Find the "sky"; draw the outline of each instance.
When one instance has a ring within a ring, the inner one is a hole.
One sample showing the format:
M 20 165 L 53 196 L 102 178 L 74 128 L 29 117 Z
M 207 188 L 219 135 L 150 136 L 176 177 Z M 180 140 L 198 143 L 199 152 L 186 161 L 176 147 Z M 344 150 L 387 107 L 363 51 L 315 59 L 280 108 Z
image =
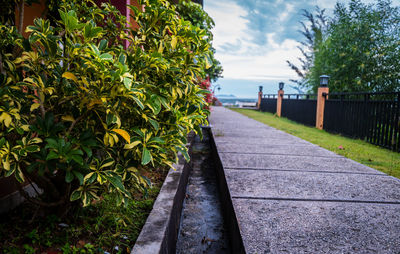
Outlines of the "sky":
M 215 90 L 217 96 L 223 94 L 231 94 L 241 98 L 257 98 L 258 86 L 263 86 L 265 93 L 276 93 L 279 82 L 285 82 L 285 93 L 298 93 L 289 86 L 294 85 L 289 79 L 297 79 L 295 72 L 287 65 L 286 60 L 299 64 L 297 58 L 302 56 L 297 47 L 302 39 L 300 21 L 304 20 L 301 14 L 303 8 L 309 11 L 315 10 L 316 5 L 325 9 L 328 16 L 332 15 L 336 0 L 204 0 L 204 10 L 213 18 L 215 25 L 212 31 L 214 36 L 213 46 L 216 50 L 216 57 L 221 63 L 224 70 L 223 77 L 213 84 L 221 87 L 221 91 Z M 395 6 L 400 5 L 400 0 L 391 0 Z M 363 0 L 362 3 L 374 3 L 374 0 Z M 350 0 L 342 0 L 341 3 L 346 3 Z

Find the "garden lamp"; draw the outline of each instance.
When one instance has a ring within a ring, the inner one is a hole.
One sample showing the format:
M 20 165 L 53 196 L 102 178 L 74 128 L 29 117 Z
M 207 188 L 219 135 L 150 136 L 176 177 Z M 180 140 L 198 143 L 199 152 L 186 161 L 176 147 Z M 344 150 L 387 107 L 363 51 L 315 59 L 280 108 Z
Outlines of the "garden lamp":
M 326 75 L 321 75 L 320 78 L 320 87 L 327 87 L 328 85 L 328 81 L 330 76 Z
M 212 90 L 213 93 L 215 93 L 215 89 L 218 89 L 218 93 L 221 89 L 221 86 L 218 84 L 214 85 L 214 86 Z
M 280 82 L 279 85 L 279 90 L 283 90 L 284 86 L 284 82 Z

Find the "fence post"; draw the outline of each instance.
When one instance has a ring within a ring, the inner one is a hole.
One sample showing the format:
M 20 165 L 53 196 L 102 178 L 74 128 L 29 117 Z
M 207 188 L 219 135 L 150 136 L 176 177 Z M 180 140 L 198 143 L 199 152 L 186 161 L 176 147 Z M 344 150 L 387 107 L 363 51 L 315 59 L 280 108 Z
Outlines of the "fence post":
M 329 76 L 323 75 L 321 76 L 320 77 L 320 87 L 318 88 L 317 101 L 316 120 L 316 128 L 322 130 L 323 128 L 324 118 L 324 114 L 325 102 L 328 98 L 327 94 L 329 93 L 328 80 Z
M 284 93 L 283 89 L 281 89 L 279 90 L 278 91 L 277 104 L 276 115 L 279 117 L 281 117 L 282 102 Z
M 259 111 L 261 107 L 260 107 L 263 94 L 262 89 L 263 91 L 263 86 L 259 86 L 258 99 L 257 108 Z

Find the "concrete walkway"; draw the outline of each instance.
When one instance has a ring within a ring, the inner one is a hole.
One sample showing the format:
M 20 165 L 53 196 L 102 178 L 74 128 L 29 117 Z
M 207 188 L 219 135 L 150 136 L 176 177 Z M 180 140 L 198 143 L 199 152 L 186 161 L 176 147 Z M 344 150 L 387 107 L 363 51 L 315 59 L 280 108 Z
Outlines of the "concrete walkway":
M 215 141 L 222 164 L 246 253 L 400 253 L 400 180 L 326 150 L 301 139 L 265 125 L 240 114 L 221 107 L 213 107 L 210 120 Z

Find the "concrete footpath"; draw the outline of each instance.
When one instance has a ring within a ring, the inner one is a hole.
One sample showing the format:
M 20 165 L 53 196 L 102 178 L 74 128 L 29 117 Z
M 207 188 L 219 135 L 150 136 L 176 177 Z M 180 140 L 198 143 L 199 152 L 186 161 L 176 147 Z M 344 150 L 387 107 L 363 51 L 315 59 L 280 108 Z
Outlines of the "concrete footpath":
M 210 119 L 213 135 L 222 164 L 244 246 L 247 253 L 400 253 L 400 184 L 399 180 L 322 148 L 222 107 L 213 107 Z

